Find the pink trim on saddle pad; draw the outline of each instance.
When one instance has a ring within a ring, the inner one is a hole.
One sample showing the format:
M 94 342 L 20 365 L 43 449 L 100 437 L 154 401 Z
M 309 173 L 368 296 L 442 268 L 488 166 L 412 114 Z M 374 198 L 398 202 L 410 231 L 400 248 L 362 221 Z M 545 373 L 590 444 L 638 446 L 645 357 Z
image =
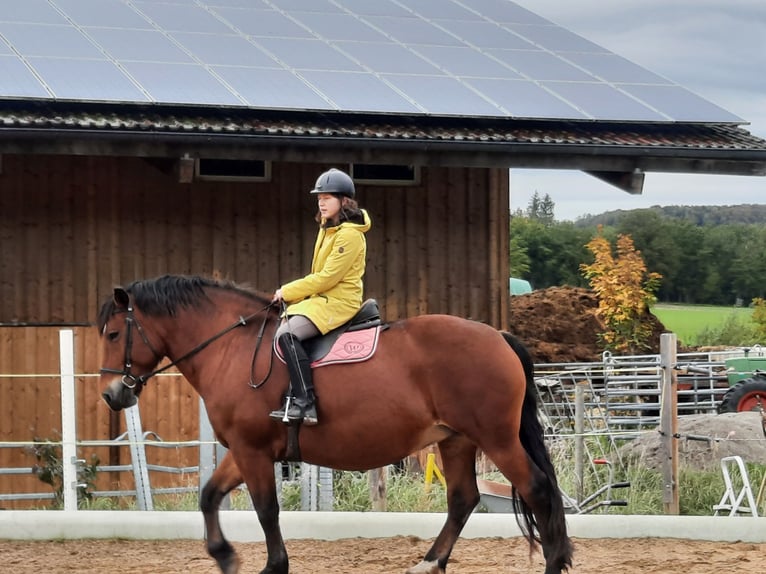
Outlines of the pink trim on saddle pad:
M 367 360 L 372 357 L 376 350 L 380 330 L 380 326 L 351 332 L 345 332 L 337 339 L 328 353 L 321 359 L 312 363 L 312 368 L 334 364 L 360 362 Z

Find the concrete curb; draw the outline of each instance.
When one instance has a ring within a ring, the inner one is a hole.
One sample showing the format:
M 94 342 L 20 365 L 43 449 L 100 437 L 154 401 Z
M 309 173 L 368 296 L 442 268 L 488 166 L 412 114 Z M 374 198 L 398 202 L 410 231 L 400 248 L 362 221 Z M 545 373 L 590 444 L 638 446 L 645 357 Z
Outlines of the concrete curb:
M 204 527 L 201 512 L 77 511 L 1 511 L 0 516 L 0 539 L 21 540 L 95 539 L 204 539 Z M 719 541 L 766 542 L 766 518 L 622 515 L 567 515 L 570 536 L 577 538 L 643 538 L 648 537 Z M 425 539 L 435 538 L 442 526 L 446 515 L 433 513 L 282 512 L 280 520 L 285 539 L 306 539 L 336 540 L 347 538 L 376 538 L 398 536 L 414 536 Z M 463 538 L 510 537 L 521 536 L 513 515 L 476 513 L 469 520 L 463 533 Z M 229 539 L 238 542 L 263 541 L 263 534 L 254 512 L 240 511 L 223 511 L 221 515 L 222 528 Z

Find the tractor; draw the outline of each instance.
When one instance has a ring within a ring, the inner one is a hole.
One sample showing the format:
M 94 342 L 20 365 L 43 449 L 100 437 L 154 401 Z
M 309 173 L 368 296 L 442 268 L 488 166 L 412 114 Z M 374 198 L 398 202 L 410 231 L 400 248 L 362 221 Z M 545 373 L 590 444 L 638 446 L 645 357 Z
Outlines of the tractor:
M 744 357 L 726 359 L 725 364 L 729 388 L 724 395 L 718 409 L 719 413 L 753 411 L 766 412 L 766 356 L 749 357 L 747 351 Z

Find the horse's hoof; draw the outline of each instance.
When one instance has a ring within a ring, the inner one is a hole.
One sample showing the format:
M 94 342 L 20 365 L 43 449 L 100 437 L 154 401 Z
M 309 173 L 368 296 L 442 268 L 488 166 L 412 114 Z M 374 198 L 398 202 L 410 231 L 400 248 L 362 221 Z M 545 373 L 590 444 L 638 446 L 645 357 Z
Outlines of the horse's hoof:
M 232 552 L 232 553 L 225 557 L 217 561 L 220 569 L 223 574 L 238 574 L 240 569 L 240 562 L 239 558 L 237 554 Z
M 437 561 L 433 561 L 427 562 L 422 560 L 419 564 L 407 570 L 405 574 L 445 574 L 445 570 L 440 568 Z

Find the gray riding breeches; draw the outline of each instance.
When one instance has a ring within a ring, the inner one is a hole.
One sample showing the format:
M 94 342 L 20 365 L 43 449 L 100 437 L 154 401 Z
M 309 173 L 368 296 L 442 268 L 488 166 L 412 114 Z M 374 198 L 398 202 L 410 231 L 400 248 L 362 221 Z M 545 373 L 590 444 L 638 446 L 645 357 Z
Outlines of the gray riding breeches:
M 280 337 L 286 333 L 291 333 L 296 338 L 301 341 L 317 336 L 321 334 L 318 328 L 314 325 L 312 321 L 305 316 L 301 315 L 293 315 L 282 321 L 273 338 L 278 341 Z

